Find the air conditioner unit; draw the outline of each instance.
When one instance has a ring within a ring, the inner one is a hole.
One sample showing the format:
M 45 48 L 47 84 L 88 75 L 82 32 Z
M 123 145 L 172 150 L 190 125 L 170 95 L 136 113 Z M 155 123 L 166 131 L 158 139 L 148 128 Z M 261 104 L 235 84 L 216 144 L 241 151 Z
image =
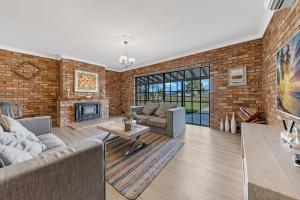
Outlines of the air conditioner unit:
M 296 0 L 269 0 L 268 9 L 273 10 L 278 10 L 283 9 L 289 7 L 290 7 L 294 4 Z

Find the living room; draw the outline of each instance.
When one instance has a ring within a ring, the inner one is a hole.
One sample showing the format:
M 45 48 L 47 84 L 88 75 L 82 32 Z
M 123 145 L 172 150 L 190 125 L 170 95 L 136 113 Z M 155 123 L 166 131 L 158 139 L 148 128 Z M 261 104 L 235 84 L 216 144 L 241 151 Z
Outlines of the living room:
M 141 2 L 134 0 L 123 2 L 112 1 L 108 2 L 91 0 L 85 2 L 75 1 L 12 1 L 1 2 L 0 13 L 0 178 L 0 199 L 16 200 L 81 199 L 131 199 L 135 200 L 162 199 L 300 199 L 300 160 L 299 128 L 300 108 L 298 88 L 298 71 L 300 67 L 300 0 L 262 0 L 244 1 L 232 0 L 224 2 L 208 1 L 163 1 Z

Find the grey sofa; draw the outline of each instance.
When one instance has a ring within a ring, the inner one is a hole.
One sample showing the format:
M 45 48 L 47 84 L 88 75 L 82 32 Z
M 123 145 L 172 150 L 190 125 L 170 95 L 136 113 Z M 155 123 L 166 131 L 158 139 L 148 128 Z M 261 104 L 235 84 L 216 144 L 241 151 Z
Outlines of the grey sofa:
M 175 137 L 179 135 L 184 132 L 186 126 L 185 109 L 186 108 L 180 107 L 170 109 L 166 111 L 166 117 L 164 118 L 156 116 L 153 114 L 148 116 L 143 114 L 142 112 L 143 110 L 143 106 L 132 106 L 130 109 L 131 112 L 135 113 L 135 117 L 137 121 L 138 124 L 144 125 L 150 127 L 153 132 L 169 136 L 170 137 Z
M 0 169 L 0 199 L 11 200 L 82 200 L 105 200 L 105 161 L 104 146 L 101 141 L 89 140 L 78 143 L 71 146 L 67 146 L 56 136 L 51 133 L 51 117 L 36 117 L 34 118 L 25 118 L 18 121 L 41 139 L 49 148 L 36 158 L 17 164 L 4 167 Z

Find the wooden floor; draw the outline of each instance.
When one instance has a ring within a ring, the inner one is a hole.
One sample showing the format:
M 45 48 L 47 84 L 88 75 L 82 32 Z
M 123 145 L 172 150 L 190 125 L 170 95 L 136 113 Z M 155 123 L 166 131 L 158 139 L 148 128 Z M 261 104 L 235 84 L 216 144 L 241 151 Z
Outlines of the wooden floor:
M 239 134 L 234 135 L 218 131 L 210 128 L 190 125 L 187 125 L 186 132 L 179 138 L 184 141 L 185 145 L 181 149 L 149 186 L 141 195 L 137 200 L 228 200 L 241 200 L 243 196 L 242 175 L 241 146 L 241 139 Z M 107 200 L 123 200 L 127 199 L 120 194 L 110 185 L 106 183 L 106 188 Z M 65 134 L 67 129 L 70 134 L 75 131 L 67 128 L 54 130 L 57 134 L 66 136 Z M 77 136 L 82 134 L 76 133 Z M 70 136 L 66 137 L 71 140 Z M 83 134 L 87 134 L 85 130 Z

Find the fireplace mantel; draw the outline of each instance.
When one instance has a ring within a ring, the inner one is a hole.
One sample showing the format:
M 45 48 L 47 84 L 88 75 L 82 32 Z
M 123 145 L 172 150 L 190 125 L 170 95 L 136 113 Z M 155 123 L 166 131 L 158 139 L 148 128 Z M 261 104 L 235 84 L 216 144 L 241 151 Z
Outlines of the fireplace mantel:
M 58 126 L 63 127 L 75 122 L 75 104 L 78 103 L 85 103 L 100 102 L 101 104 L 101 118 L 109 118 L 109 98 L 100 98 L 102 99 L 94 98 L 87 98 L 76 97 L 74 98 L 64 98 L 60 99 L 60 97 L 57 102 L 59 111 L 58 114 Z

